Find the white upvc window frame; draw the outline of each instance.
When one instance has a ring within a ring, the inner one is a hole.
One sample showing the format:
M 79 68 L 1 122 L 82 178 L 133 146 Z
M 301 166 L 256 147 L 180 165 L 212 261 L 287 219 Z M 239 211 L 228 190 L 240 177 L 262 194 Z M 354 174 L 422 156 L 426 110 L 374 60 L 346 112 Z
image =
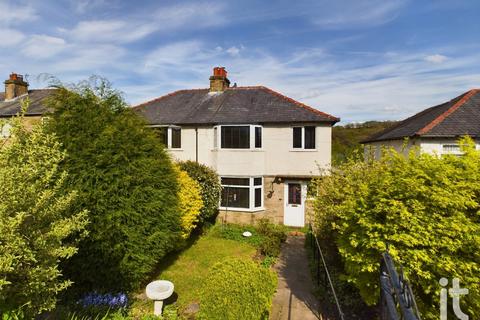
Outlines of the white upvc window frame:
M 235 211 L 252 212 L 263 211 L 265 210 L 264 205 L 264 178 L 261 176 L 231 176 L 221 175 L 220 180 L 223 178 L 244 178 L 242 179 L 249 178 L 249 185 L 226 185 L 222 184 L 222 188 L 224 187 L 237 188 L 249 188 L 249 208 L 229 207 L 224 207 L 220 204 L 222 199 L 220 199 L 219 209 L 222 210 Z M 261 204 L 259 207 L 255 207 L 255 190 L 260 188 L 261 192 L 260 198 L 261 200 Z M 254 185 L 255 178 L 261 178 L 261 185 Z
M 181 150 L 182 148 L 182 140 L 183 142 L 182 135 L 182 129 L 180 126 L 174 125 L 151 125 L 148 127 L 155 128 L 166 128 L 167 130 L 167 146 L 166 144 L 167 149 L 176 150 Z M 180 147 L 178 148 L 173 148 L 172 145 L 172 129 L 180 129 Z
M 241 150 L 245 151 L 254 150 L 263 150 L 264 142 L 264 129 L 262 125 L 246 124 L 223 124 L 214 126 L 214 150 Z M 247 125 L 249 128 L 249 148 L 222 148 L 221 143 L 222 127 L 246 127 Z M 261 128 L 261 147 L 255 147 L 255 132 L 256 128 Z
M 315 125 L 295 125 L 291 127 L 292 138 L 291 141 L 291 151 L 308 151 L 306 152 L 313 151 L 317 151 L 317 126 Z M 313 148 L 306 149 L 305 146 L 305 128 L 308 127 L 312 127 L 314 128 L 315 142 L 315 147 Z M 301 147 L 294 147 L 293 142 L 294 132 L 294 128 L 301 128 Z
M 11 137 L 12 134 L 11 130 L 12 132 L 13 127 L 11 123 L 7 121 L 4 122 L 0 121 L 0 139 L 7 139 Z

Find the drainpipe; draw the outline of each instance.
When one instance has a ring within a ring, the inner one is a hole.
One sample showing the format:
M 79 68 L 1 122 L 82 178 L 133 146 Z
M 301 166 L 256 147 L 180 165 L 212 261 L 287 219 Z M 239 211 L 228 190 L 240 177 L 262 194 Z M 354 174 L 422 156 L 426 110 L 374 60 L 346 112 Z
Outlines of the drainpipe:
M 198 127 L 196 127 L 195 130 L 195 140 L 196 138 L 195 145 L 195 149 L 196 147 L 195 154 L 195 160 L 197 164 L 198 162 Z

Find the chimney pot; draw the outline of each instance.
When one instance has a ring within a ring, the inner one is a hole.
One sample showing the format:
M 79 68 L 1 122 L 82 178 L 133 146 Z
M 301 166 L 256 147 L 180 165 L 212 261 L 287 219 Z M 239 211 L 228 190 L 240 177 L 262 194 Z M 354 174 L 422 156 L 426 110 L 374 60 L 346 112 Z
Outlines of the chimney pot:
M 227 88 L 229 87 L 230 83 L 229 79 L 227 77 L 227 72 L 224 67 L 214 67 L 213 70 L 213 74 L 210 78 L 210 92 L 222 92 Z
M 10 100 L 22 95 L 27 94 L 28 94 L 28 83 L 24 81 L 23 76 L 12 72 L 9 77 L 9 79 L 4 82 L 5 86 L 5 100 Z

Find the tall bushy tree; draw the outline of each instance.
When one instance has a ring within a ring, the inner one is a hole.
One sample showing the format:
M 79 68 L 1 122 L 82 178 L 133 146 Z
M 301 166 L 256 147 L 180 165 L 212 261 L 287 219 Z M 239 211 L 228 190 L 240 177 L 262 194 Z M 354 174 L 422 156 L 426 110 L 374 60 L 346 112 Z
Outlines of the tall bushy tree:
M 388 243 L 391 254 L 397 262 L 402 264 L 416 295 L 424 319 L 439 319 L 439 278 L 459 278 L 461 286 L 469 289 L 470 293 L 461 299 L 463 310 L 475 319 L 480 317 L 480 217 L 480 155 L 471 140 L 465 138 L 462 142 L 464 155 L 460 157 L 450 155 L 441 157 L 436 155 L 420 154 L 414 149 L 407 157 L 386 148 L 380 161 L 350 161 L 341 166 L 329 176 L 317 181 L 315 185 L 318 193 L 315 202 L 316 225 L 320 237 L 330 236 L 335 243 L 343 260 L 346 280 L 354 284 L 367 303 L 376 304 L 379 296 L 379 270 L 381 254 L 386 251 Z
M 75 241 L 68 241 L 81 235 L 87 223 L 87 214 L 85 210 L 72 208 L 77 198 L 74 191 L 64 192 L 64 183 L 69 176 L 59 167 L 65 156 L 55 136 L 46 133 L 42 125 L 35 126 L 32 131 L 26 131 L 21 124 L 21 117 L 13 121 L 12 138 L 6 143 L 0 140 L 0 184 L 1 188 L 0 197 L 0 317 L 2 312 L 20 312 L 27 318 L 31 318 L 43 311 L 50 310 L 55 306 L 57 294 L 69 286 L 71 282 L 63 277 L 59 265 L 60 261 L 69 258 L 77 252 Z
M 65 270 L 82 289 L 95 290 L 123 290 L 137 287 L 147 276 L 162 257 L 174 248 L 181 234 L 180 219 L 177 206 L 177 179 L 169 157 L 152 131 L 143 120 L 136 116 L 127 106 L 119 93 L 111 89 L 106 80 L 98 80 L 69 88 L 59 87 L 47 104 L 53 111 L 48 122 L 49 129 L 58 136 L 67 155 L 61 166 L 70 172 L 66 186 L 79 191 L 78 206 L 89 210 L 90 224 L 88 238 L 81 242 L 78 255 L 65 266 Z

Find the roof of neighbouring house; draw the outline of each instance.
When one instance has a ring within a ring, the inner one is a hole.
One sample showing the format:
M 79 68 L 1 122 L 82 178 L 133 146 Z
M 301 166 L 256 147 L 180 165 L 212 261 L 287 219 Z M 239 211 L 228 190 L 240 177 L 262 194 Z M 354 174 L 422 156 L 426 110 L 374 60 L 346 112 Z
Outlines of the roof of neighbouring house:
M 44 100 L 54 92 L 54 89 L 37 89 L 33 90 L 28 90 L 28 97 L 30 101 L 29 107 L 25 115 L 28 116 L 32 116 L 41 115 L 48 111 L 44 104 L 43 105 Z M 22 102 L 27 96 L 27 95 L 20 96 L 14 99 L 7 101 L 3 98 L 5 97 L 4 93 L 0 93 L 0 117 L 11 117 L 19 114 L 21 110 Z
M 480 137 L 480 89 L 473 89 L 447 102 L 430 108 L 429 108 L 406 119 L 394 126 L 372 136 L 361 143 L 366 143 L 380 141 L 404 139 L 404 138 L 421 137 L 433 138 L 456 137 L 467 135 L 474 137 Z
M 253 87 L 231 87 L 220 93 L 211 92 L 207 89 L 180 90 L 153 100 L 135 106 L 134 110 L 145 117 L 150 124 L 215 124 L 228 123 L 232 124 L 249 123 L 281 123 L 304 122 L 321 122 L 333 124 L 339 121 L 340 119 L 294 100 L 263 86 Z

